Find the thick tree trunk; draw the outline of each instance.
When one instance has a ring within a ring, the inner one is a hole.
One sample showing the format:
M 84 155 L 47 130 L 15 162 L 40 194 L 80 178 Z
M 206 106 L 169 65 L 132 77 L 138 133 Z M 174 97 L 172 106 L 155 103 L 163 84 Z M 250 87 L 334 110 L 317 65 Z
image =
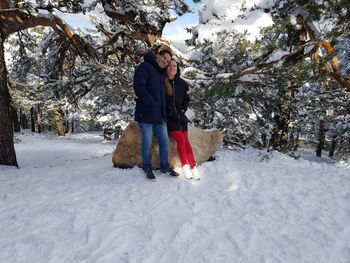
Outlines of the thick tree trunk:
M 9 6 L 9 1 L 7 0 L 0 0 L 0 9 L 8 9 L 10 5 Z
M 321 157 L 322 155 L 322 150 L 324 146 L 325 142 L 325 125 L 324 120 L 320 120 L 319 126 L 318 137 L 318 144 L 316 150 L 316 155 L 317 157 Z
M 333 138 L 331 144 L 329 151 L 329 157 L 333 157 L 335 150 L 336 146 L 336 142 L 335 138 Z
M 20 122 L 22 129 L 26 129 L 28 128 L 28 124 L 26 115 L 23 111 L 22 113 L 22 108 L 20 111 Z
M 65 133 L 68 133 L 69 131 L 69 120 L 65 120 L 64 122 L 65 128 Z M 69 112 L 68 114 L 68 111 L 65 111 L 65 116 L 68 116 Z
M 42 131 L 42 112 L 40 104 L 38 104 L 37 107 L 37 127 L 38 133 L 41 133 Z
M 262 147 L 265 148 L 269 145 L 268 144 L 267 136 L 265 133 L 261 135 Z
M 69 127 L 70 129 L 69 125 L 69 122 L 67 121 L 64 122 L 65 128 L 65 134 L 69 132 Z
M 276 114 L 274 119 L 276 124 L 273 129 L 273 133 L 272 134 L 270 144 L 274 149 L 283 150 L 291 150 L 289 149 L 288 148 L 288 140 L 290 117 L 291 99 L 289 98 L 293 98 L 295 94 L 292 88 L 293 84 L 294 83 L 290 82 L 288 84 L 288 90 L 284 91 L 284 94 L 280 94 L 287 98 L 283 104 L 282 102 L 279 106 L 279 114 Z
M 7 78 L 7 72 L 4 55 L 4 40 L 3 35 L 0 27 L 0 165 L 18 166 L 16 155 L 14 147 L 13 132 L 12 122 L 10 114 L 10 105 L 11 99 L 10 94 L 8 89 Z
M 72 119 L 71 122 L 71 133 L 74 133 L 74 128 L 75 130 L 74 123 L 74 119 Z
M 295 151 L 298 149 L 299 145 L 299 134 L 300 134 L 299 130 L 297 131 L 296 142 L 293 149 Z
M 270 144 L 274 149 L 282 150 L 284 147 L 288 142 L 288 121 L 287 117 L 283 116 L 280 116 L 275 118 L 276 124 L 273 128 L 271 137 Z
M 31 121 L 31 131 L 34 132 L 35 132 L 35 114 L 34 107 L 31 107 L 30 109 L 30 113 L 31 117 L 30 115 Z
M 65 132 L 66 130 L 63 119 L 63 112 L 60 105 L 57 105 L 55 108 L 56 112 L 55 119 L 58 135 L 63 136 L 65 136 Z
M 20 132 L 20 126 L 17 110 L 14 106 L 11 106 L 11 113 L 13 125 L 14 132 Z

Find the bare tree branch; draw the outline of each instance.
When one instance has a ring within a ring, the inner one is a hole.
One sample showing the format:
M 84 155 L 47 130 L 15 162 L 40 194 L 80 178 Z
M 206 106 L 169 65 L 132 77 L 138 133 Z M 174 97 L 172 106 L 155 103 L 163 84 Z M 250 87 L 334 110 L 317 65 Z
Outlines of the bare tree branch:
M 46 26 L 50 27 L 57 33 L 61 35 L 64 34 L 71 42 L 76 49 L 81 58 L 85 61 L 91 63 L 90 59 L 86 55 L 83 49 L 81 44 L 83 43 L 87 44 L 87 41 L 85 41 L 77 35 L 73 33 L 70 29 L 60 18 L 56 16 L 51 14 L 43 15 L 38 15 L 29 13 L 29 12 L 17 9 L 0 9 L 0 30 L 5 37 L 6 37 L 15 32 L 37 26 Z

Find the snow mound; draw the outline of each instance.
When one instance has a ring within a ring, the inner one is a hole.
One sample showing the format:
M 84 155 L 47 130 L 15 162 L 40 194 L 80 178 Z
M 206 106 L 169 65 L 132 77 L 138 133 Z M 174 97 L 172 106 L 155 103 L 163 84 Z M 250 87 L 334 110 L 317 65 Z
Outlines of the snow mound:
M 350 169 L 332 164 L 314 162 L 306 160 L 295 160 L 279 153 L 261 154 L 258 150 L 250 149 L 242 151 L 220 150 L 215 160 L 198 167 L 203 180 L 196 182 L 182 178 L 174 178 L 163 175 L 156 171 L 157 182 L 148 182 L 140 168 L 120 169 L 113 168 L 111 160 L 114 142 L 106 142 L 97 134 L 70 135 L 66 138 L 58 138 L 54 136 L 34 135 L 27 133 L 16 137 L 20 142 L 15 145 L 21 169 L 0 166 L 0 262 L 208 262 L 350 262 Z

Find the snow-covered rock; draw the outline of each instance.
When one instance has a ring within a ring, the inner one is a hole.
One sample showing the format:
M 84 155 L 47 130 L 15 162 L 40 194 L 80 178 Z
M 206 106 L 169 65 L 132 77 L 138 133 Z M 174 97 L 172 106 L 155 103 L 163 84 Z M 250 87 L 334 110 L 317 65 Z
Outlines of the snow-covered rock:
M 137 123 L 133 122 L 126 128 L 117 145 L 112 160 L 115 167 L 126 168 L 130 168 L 136 165 L 137 166 L 142 167 L 141 147 L 141 133 Z M 196 162 L 201 164 L 208 160 L 220 147 L 223 141 L 223 136 L 222 132 L 215 130 L 207 131 L 189 125 L 189 137 Z M 181 162 L 178 155 L 176 141 L 172 138 L 170 138 L 169 147 L 169 162 L 172 167 L 182 167 Z M 157 141 L 154 136 L 153 143 L 151 154 L 152 154 L 152 167 L 156 169 L 160 168 L 159 153 L 159 146 Z

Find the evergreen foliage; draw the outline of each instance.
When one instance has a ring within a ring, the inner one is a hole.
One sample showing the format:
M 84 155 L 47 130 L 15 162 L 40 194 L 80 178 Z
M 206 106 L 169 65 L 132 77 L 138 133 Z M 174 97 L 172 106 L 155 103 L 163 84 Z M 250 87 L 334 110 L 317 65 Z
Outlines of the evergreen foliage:
M 247 33 L 225 30 L 218 32 L 215 38 L 197 42 L 198 32 L 192 28 L 193 37 L 187 42 L 201 57 L 187 65 L 195 68 L 197 72 L 186 76 L 195 87 L 190 106 L 195 113 L 192 123 L 203 128 L 216 128 L 224 131 L 225 145 L 247 145 L 284 151 L 299 156 L 295 151 L 302 145 L 320 145 L 321 136 L 325 141 L 323 148 L 336 158 L 348 158 L 350 154 L 350 107 L 349 90 L 339 84 L 330 70 L 324 70 L 327 65 L 329 69 L 335 54 L 341 63 L 340 74 L 350 76 L 349 1 L 296 1 L 288 0 L 283 1 L 270 1 L 271 5 L 262 7 L 256 6 L 250 10 L 243 5 L 241 11 L 241 18 L 258 9 L 262 9 L 273 17 L 275 25 L 261 29 L 261 38 L 249 42 Z M 148 36 L 161 36 L 164 25 L 172 20 L 171 9 L 178 15 L 193 11 L 185 1 L 174 0 L 148 1 L 143 0 L 131 1 L 107 0 L 93 1 L 88 4 L 83 1 L 37 1 L 22 1 L 22 6 L 31 12 L 59 10 L 66 13 L 83 13 L 93 9 L 102 8 L 107 15 L 104 19 L 93 17 L 94 29 L 81 30 L 79 34 L 92 46 L 80 43 L 94 63 L 87 63 L 61 35 L 51 29 L 40 27 L 23 30 L 10 36 L 7 40 L 6 50 L 11 61 L 8 65 L 9 77 L 14 106 L 23 115 L 34 111 L 44 129 L 58 128 L 57 115 L 75 131 L 121 127 L 133 119 L 134 97 L 132 86 L 133 73 L 143 54 L 157 48 Z M 316 44 L 325 39 L 334 49 L 330 54 L 323 49 L 318 58 L 314 57 Z M 325 25 L 311 37 L 312 23 Z M 217 14 L 213 14 L 214 19 L 225 19 Z M 209 20 L 200 19 L 200 23 L 207 24 Z M 18 2 L 10 7 L 20 7 Z
M 195 66 L 198 70 L 197 74 L 188 75 L 188 78 L 193 79 L 195 88 L 191 105 L 195 112 L 194 123 L 205 128 L 217 128 L 224 131 L 225 144 L 238 145 L 247 144 L 260 147 L 272 148 L 288 152 L 295 156 L 299 155 L 293 153 L 299 146 L 309 144 L 314 146 L 319 143 L 319 138 L 323 136 L 326 143 L 323 149 L 332 151 L 331 147 L 336 146 L 335 157 L 349 157 L 349 109 L 349 90 L 343 87 L 332 77 L 332 73 L 324 70 L 325 66 L 331 68 L 332 58 L 337 55 L 342 64 L 341 73 L 349 76 L 349 39 L 345 37 L 348 33 L 349 21 L 344 18 L 349 9 L 344 9 L 344 2 L 332 1 L 277 1 L 264 11 L 272 15 L 275 25 L 261 29 L 261 38 L 249 43 L 245 36 L 234 31 L 219 31 L 213 41 L 207 40 L 196 42 L 197 30 L 193 30 L 193 38 L 186 43 L 194 46 L 201 56 Z M 298 19 L 298 13 L 307 14 L 306 21 L 333 25 L 324 28 L 317 34 L 318 40 L 314 41 L 305 36 L 309 33 Z M 326 39 L 335 49 L 331 54 L 322 49 L 321 57 L 316 61 L 313 56 L 316 42 Z M 258 6 L 249 11 L 243 5 L 242 14 L 261 8 Z M 201 21 L 205 24 L 211 21 Z M 338 16 L 333 15 L 337 11 Z

